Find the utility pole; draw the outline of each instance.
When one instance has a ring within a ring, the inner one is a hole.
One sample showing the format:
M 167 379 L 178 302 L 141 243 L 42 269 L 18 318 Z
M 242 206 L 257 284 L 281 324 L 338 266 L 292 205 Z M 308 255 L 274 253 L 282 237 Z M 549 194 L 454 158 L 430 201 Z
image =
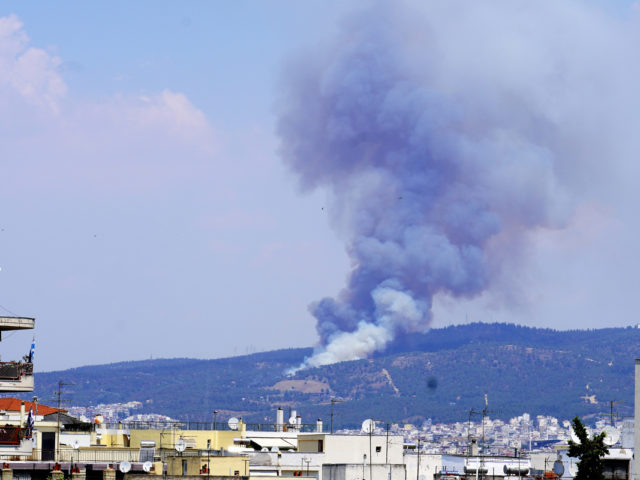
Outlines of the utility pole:
M 416 480 L 419 480 L 419 476 L 420 460 L 420 437 L 418 437 L 417 440 L 417 461 L 416 476 Z
M 373 480 L 372 471 L 372 437 L 373 431 L 375 428 L 375 424 L 372 424 L 369 433 L 369 441 L 370 447 L 369 460 L 370 480 Z
M 477 411 L 472 408 L 472 409 L 469 410 L 468 429 L 468 439 L 467 452 L 467 456 L 470 457 L 471 455 L 471 420 L 473 415 L 481 414 L 482 412 L 481 411 Z
M 57 424 L 56 447 L 56 461 L 60 461 L 60 444 L 61 422 L 60 416 L 61 404 L 61 399 L 63 387 L 73 385 L 72 383 L 65 383 L 60 379 L 58 383 L 58 388 L 56 392 L 54 392 L 57 396 Z
M 385 460 L 385 464 L 388 464 L 388 457 L 389 439 L 389 430 L 390 426 L 389 423 L 386 423 L 386 443 Z
M 488 410 L 488 402 L 485 394 L 485 407 L 482 411 L 482 455 L 480 458 L 480 467 L 482 470 L 483 479 L 485 474 L 484 471 L 486 450 L 485 439 L 485 418 L 488 413 L 499 413 L 499 411 L 492 411 Z
M 613 426 L 614 426 L 614 405 L 622 403 L 624 403 L 624 401 L 618 401 L 610 400 L 610 425 Z
M 342 400 L 338 400 L 334 398 L 331 398 L 330 403 L 331 403 L 330 418 L 330 431 L 332 435 L 333 433 L 333 425 L 334 409 L 334 405 L 337 403 L 343 403 L 343 401 Z

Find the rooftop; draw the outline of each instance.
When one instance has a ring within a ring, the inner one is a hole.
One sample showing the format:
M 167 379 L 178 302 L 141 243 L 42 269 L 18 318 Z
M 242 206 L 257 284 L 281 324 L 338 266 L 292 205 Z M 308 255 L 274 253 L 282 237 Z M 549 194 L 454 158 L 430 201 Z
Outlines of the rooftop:
M 23 330 L 34 329 L 35 325 L 35 319 L 27 317 L 12 317 L 0 316 L 0 331 Z
M 22 401 L 25 405 L 25 411 L 28 412 L 33 405 L 35 411 L 35 406 L 32 402 L 28 401 L 23 401 L 17 398 L 0 398 L 0 411 L 19 412 Z M 38 404 L 37 409 L 38 415 L 48 415 L 57 412 L 59 409 L 42 404 Z M 60 411 L 65 412 L 65 409 Z

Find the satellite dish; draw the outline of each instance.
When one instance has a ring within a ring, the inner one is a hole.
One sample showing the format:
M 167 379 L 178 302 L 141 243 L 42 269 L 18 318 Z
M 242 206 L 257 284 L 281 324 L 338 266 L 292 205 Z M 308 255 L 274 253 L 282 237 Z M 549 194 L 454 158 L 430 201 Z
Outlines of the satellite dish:
M 131 469 L 131 463 L 127 461 L 121 461 L 119 465 L 119 470 L 123 473 L 128 473 Z
M 361 428 L 362 432 L 369 434 L 373 432 L 375 428 L 375 421 L 371 419 L 367 419 L 363 421 Z
M 76 439 L 72 442 L 72 446 L 74 450 L 78 450 L 80 446 L 80 442 Z
M 564 473 L 564 466 L 562 461 L 560 460 L 556 460 L 553 465 L 553 467 L 552 471 L 559 477 L 561 477 Z
M 268 447 L 263 447 L 261 450 L 261 452 L 269 452 L 269 451 Z
M 279 448 L 276 446 L 272 446 L 271 451 L 272 452 L 279 452 Z
M 148 473 L 150 472 L 153 465 L 152 462 L 148 461 L 147 461 L 143 463 L 142 467 L 144 471 Z
M 231 430 L 237 430 L 238 428 L 239 422 L 238 418 L 234 417 L 230 417 L 228 421 L 228 425 Z
M 183 439 L 179 439 L 175 444 L 175 450 L 178 452 L 183 452 L 186 448 L 186 444 L 184 440 Z
M 575 463 L 571 462 L 569 466 L 569 472 L 572 477 L 576 477 L 578 473 L 578 467 L 577 463 Z
M 297 425 L 297 421 L 296 417 L 292 416 L 293 417 L 290 417 L 288 421 L 290 425 Z
M 604 438 L 605 445 L 610 446 L 614 445 L 619 441 L 620 437 L 620 431 L 612 426 L 606 426 L 602 431 L 607 434 Z

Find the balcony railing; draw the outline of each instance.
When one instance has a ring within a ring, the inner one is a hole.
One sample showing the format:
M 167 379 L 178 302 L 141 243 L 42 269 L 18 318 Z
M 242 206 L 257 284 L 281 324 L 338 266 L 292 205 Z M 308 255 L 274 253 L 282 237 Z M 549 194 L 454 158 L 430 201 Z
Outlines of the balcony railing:
M 0 380 L 19 380 L 23 377 L 29 375 L 33 375 L 33 363 L 13 362 L 0 362 Z
M 32 432 L 28 429 L 22 428 L 18 426 L 7 426 L 1 427 L 0 425 L 0 445 L 20 445 L 21 440 L 24 438 L 30 438 Z

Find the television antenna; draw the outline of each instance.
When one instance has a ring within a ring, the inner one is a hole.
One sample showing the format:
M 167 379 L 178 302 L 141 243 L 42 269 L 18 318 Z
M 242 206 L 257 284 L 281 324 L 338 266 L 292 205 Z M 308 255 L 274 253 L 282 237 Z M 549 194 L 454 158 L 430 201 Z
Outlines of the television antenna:
M 75 385 L 74 383 L 66 383 L 59 379 L 58 384 L 58 389 L 54 393 L 57 397 L 57 410 L 56 414 L 57 420 L 57 430 L 58 434 L 56 436 L 56 448 L 57 458 L 61 457 L 60 456 L 60 434 L 62 429 L 60 416 L 61 408 L 63 387 Z
M 610 400 L 610 424 L 611 426 L 615 426 L 614 419 L 614 405 L 624 403 L 624 401 L 618 401 Z M 616 412 L 615 411 L 617 417 L 617 410 Z

